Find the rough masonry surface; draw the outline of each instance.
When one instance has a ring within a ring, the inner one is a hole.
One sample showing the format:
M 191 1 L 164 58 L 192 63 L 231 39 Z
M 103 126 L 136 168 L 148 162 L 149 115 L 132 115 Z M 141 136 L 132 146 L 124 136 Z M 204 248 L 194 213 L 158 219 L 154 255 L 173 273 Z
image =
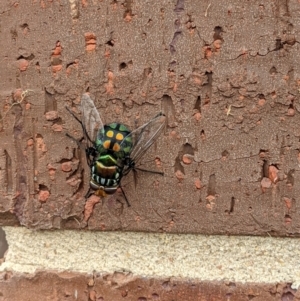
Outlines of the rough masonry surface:
M 156 232 L 298 236 L 300 227 L 299 144 L 299 90 L 300 86 L 299 59 L 299 3 L 295 1 L 244 2 L 238 1 L 124 1 L 38 1 L 26 0 L 18 2 L 0 1 L 0 39 L 6 43 L 1 47 L 0 90 L 0 225 L 22 225 L 37 229 L 73 229 L 145 231 Z M 85 200 L 90 174 L 83 151 L 66 133 L 81 139 L 82 129 L 65 109 L 66 105 L 75 111 L 83 92 L 89 92 L 104 122 L 121 122 L 134 129 L 162 111 L 167 115 L 167 126 L 165 131 L 140 163 L 142 167 L 165 172 L 163 176 L 140 173 L 136 187 L 130 174 L 122 183 L 132 206 L 128 208 L 121 193 L 108 198 Z

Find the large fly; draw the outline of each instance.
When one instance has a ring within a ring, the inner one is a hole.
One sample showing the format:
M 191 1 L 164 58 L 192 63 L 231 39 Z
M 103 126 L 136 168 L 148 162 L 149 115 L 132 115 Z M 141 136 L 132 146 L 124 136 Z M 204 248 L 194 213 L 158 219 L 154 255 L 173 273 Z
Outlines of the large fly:
M 152 171 L 139 168 L 135 165 L 158 138 L 165 126 L 166 117 L 162 112 L 143 125 L 135 130 L 131 131 L 123 124 L 117 123 L 103 124 L 98 111 L 88 93 L 83 93 L 80 106 L 81 112 L 81 120 L 68 108 L 69 113 L 80 123 L 83 131 L 84 139 L 87 145 L 85 150 L 86 154 L 87 162 L 91 169 L 90 186 L 87 196 L 93 193 L 99 196 L 104 196 L 113 194 L 120 188 L 124 196 L 128 206 L 130 206 L 129 202 L 121 185 L 121 179 L 132 170 L 136 178 L 136 170 L 163 175 L 163 172 Z M 67 134 L 69 137 L 74 138 Z

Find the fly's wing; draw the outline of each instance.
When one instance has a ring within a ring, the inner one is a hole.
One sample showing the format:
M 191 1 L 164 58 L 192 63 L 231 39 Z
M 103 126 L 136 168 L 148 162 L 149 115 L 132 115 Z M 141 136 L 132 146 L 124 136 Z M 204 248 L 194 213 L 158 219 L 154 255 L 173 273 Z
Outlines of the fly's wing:
M 85 137 L 87 141 L 90 146 L 94 145 L 94 143 L 96 139 L 98 131 L 102 128 L 103 128 L 103 124 L 100 117 L 99 113 L 96 108 L 94 102 L 90 97 L 88 93 L 84 93 L 82 96 L 81 101 L 82 124 L 82 125 Z
M 139 161 L 144 154 L 157 139 L 161 133 L 165 126 L 166 116 L 162 113 L 160 113 L 148 122 L 137 129 L 131 132 L 126 138 L 132 138 L 133 144 L 132 150 L 130 154 L 130 158 L 135 162 Z M 122 142 L 121 145 L 122 147 Z

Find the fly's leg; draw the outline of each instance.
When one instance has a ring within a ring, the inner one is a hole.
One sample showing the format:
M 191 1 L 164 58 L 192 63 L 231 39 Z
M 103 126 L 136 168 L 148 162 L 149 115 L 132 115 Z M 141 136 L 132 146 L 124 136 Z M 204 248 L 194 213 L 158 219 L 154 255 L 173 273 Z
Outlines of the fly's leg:
M 85 149 L 85 152 L 88 164 L 91 167 L 92 166 L 94 161 L 93 162 L 93 158 L 97 155 L 97 152 L 95 148 L 93 147 L 89 147 Z
M 76 143 L 78 146 L 79 148 L 81 145 L 81 143 L 75 138 L 68 133 L 66 133 L 66 136 L 75 142 L 76 142 Z
M 84 133 L 88 140 L 93 144 L 93 143 L 89 136 L 85 127 L 83 123 L 68 107 L 65 107 L 70 114 L 80 123 Z
M 155 174 L 158 174 L 164 176 L 164 172 L 154 171 L 141 168 L 137 167 L 136 166 L 135 161 L 130 158 L 131 157 L 126 157 L 125 160 L 126 163 L 125 164 L 126 167 L 123 173 L 123 175 L 127 175 L 132 169 L 134 173 L 138 170 L 139 171 Z
M 90 187 L 85 196 L 85 199 L 88 199 L 93 193 L 92 189 Z
M 136 167 L 133 167 L 133 170 L 138 170 L 144 172 L 146 172 L 154 174 L 158 174 L 164 176 L 164 172 L 160 172 L 156 171 L 148 170 Z
M 131 206 L 129 202 L 123 189 L 122 186 L 119 186 L 121 190 L 123 195 L 124 195 L 125 199 L 126 202 L 128 207 L 130 207 Z

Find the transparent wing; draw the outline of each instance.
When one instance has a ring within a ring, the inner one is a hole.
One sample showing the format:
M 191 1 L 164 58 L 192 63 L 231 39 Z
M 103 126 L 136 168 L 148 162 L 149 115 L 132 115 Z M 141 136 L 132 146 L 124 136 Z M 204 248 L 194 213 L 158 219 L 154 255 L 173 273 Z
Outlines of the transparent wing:
M 84 93 L 81 99 L 81 103 L 80 107 L 82 115 L 81 120 L 82 118 L 82 125 L 84 133 L 87 139 L 86 140 L 93 144 L 94 144 L 99 129 L 103 128 L 103 124 L 100 117 L 99 113 L 95 106 L 94 102 L 90 97 L 88 93 Z
M 136 162 L 140 160 L 141 158 L 150 147 L 157 139 L 161 133 L 165 126 L 166 118 L 163 113 L 160 113 L 148 122 L 132 132 L 125 138 L 132 137 L 133 147 L 129 157 Z M 123 141 L 120 145 L 122 146 Z

